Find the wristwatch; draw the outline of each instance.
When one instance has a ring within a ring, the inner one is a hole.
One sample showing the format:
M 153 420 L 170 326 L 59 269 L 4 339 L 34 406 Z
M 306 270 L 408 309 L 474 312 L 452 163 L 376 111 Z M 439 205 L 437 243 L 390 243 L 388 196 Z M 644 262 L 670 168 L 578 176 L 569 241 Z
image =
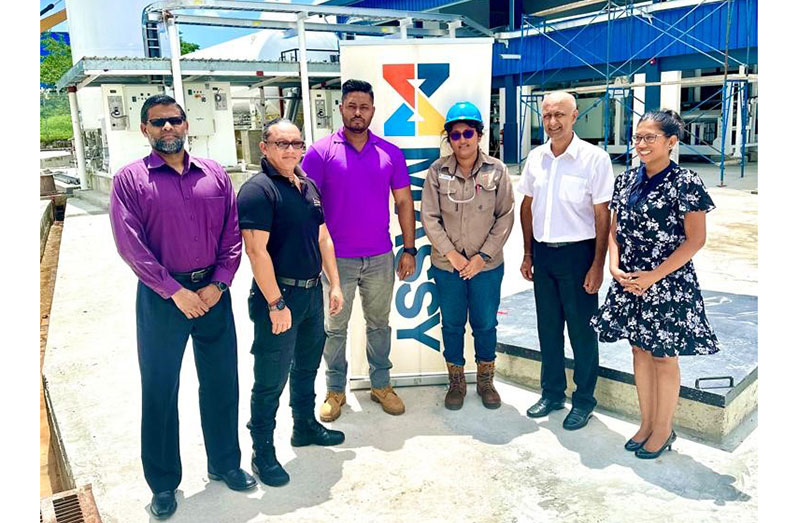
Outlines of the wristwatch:
M 285 300 L 284 302 L 283 296 L 280 296 L 277 300 L 272 303 L 268 304 L 269 311 L 280 311 L 284 309 L 285 309 L 286 305 Z
M 403 253 L 405 253 L 410 254 L 410 255 L 415 257 L 417 255 L 418 251 L 418 249 L 414 247 L 409 248 L 405 247 L 403 249 Z
M 212 282 L 219 290 L 222 293 L 228 290 L 228 285 L 222 282 L 218 281 L 213 281 L 215 282 Z

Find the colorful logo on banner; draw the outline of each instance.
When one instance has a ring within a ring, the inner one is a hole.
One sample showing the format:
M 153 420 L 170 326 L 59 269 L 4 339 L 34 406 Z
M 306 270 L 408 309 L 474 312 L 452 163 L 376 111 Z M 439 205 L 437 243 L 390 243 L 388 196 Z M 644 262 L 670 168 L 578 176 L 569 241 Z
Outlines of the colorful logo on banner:
M 431 97 L 449 77 L 449 63 L 424 63 L 414 64 L 389 64 L 383 65 L 383 77 L 392 88 L 405 100 L 385 122 L 384 127 L 384 135 L 389 136 L 438 136 L 442 131 L 444 123 L 444 117 L 435 108 L 430 100 Z

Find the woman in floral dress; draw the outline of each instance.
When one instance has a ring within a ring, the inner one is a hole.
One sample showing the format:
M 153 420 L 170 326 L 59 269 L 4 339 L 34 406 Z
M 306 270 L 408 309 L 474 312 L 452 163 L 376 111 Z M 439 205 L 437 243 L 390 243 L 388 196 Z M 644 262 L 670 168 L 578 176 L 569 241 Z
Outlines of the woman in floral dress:
M 617 176 L 610 207 L 613 212 L 609 241 L 610 271 L 614 279 L 605 303 L 591 322 L 603 343 L 627 338 L 632 346 L 635 381 L 641 413 L 641 426 L 624 447 L 642 459 L 657 458 L 676 439 L 671 425 L 681 388 L 678 356 L 716 353 L 717 339 L 708 323 L 695 271 L 691 259 L 704 244 L 706 236 L 706 213 L 715 207 L 700 177 L 694 172 L 678 165 L 670 160 L 670 153 L 682 134 L 684 123 L 675 111 L 665 110 L 646 113 L 640 120 L 633 140 L 642 165 Z

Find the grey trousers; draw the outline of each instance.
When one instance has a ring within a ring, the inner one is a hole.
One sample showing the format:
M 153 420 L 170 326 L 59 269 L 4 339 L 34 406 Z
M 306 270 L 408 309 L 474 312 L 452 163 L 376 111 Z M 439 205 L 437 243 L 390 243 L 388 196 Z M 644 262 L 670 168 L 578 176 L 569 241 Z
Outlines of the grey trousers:
M 344 301 L 342 310 L 335 316 L 329 316 L 329 281 L 323 277 L 325 308 L 325 330 L 327 337 L 324 348 L 324 359 L 327 367 L 326 376 L 327 387 L 329 391 L 341 392 L 345 390 L 348 365 L 346 358 L 347 329 L 351 314 L 356 289 L 359 289 L 366 324 L 367 354 L 371 384 L 372 388 L 383 388 L 390 384 L 389 371 L 392 365 L 389 359 L 391 344 L 391 331 L 389 320 L 395 275 L 394 268 L 394 255 L 391 251 L 381 255 L 370 257 L 348 258 L 337 258 L 337 265 Z

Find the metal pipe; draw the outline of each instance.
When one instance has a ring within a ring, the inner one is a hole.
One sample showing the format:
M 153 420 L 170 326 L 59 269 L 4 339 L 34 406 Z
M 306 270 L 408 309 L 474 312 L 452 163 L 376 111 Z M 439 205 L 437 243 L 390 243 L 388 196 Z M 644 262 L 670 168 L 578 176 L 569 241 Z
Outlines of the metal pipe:
M 86 170 L 86 163 L 81 125 L 80 124 L 78 103 L 76 94 L 77 88 L 73 86 L 69 86 L 67 90 L 70 109 L 77 164 L 78 175 L 80 182 L 80 188 L 83 190 L 89 189 Z
M 170 48 L 171 60 L 171 68 L 173 84 L 174 97 L 178 104 L 185 109 L 185 101 L 183 89 L 182 74 L 180 60 L 180 50 L 179 35 L 174 18 L 170 13 L 164 11 L 164 18 L 166 25 Z
M 307 143 L 313 143 L 311 119 L 311 105 L 307 63 L 307 54 L 305 28 L 304 27 L 306 15 L 298 12 L 297 17 L 296 26 L 298 38 L 299 50 L 299 58 L 300 76 L 302 99 L 304 138 Z

